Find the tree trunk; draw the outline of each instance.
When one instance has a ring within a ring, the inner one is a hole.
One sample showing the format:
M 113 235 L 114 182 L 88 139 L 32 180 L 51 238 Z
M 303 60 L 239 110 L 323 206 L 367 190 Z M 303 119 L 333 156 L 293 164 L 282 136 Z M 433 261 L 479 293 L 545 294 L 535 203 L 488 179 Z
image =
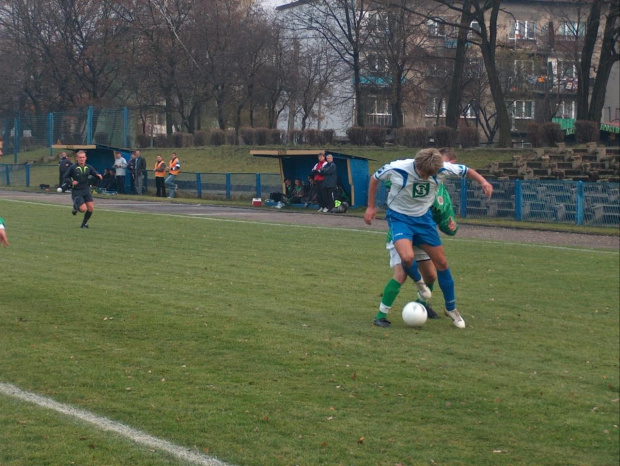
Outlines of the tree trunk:
M 459 31 L 457 42 L 457 46 L 450 92 L 447 105 L 446 116 L 446 126 L 457 130 L 460 117 L 460 107 L 462 92 L 463 71 L 465 62 L 468 27 L 471 21 L 470 16 L 470 5 L 469 0 L 466 0 L 463 5 Z
M 356 104 L 356 115 L 355 122 L 356 126 L 363 127 L 365 126 L 365 115 L 363 99 L 363 92 L 361 82 L 361 72 L 360 68 L 361 68 L 359 57 L 359 53 L 355 52 L 354 55 L 354 81 Z
M 602 117 L 602 112 L 605 101 L 606 90 L 610 74 L 613 66 L 620 58 L 615 49 L 615 45 L 617 25 L 620 14 L 620 5 L 617 3 L 611 5 L 611 9 L 607 16 L 601 49 L 598 68 L 592 92 L 588 115 L 588 120 L 595 121 L 599 125 Z
M 589 87 L 591 62 L 600 24 L 601 6 L 602 0 L 595 0 L 591 8 L 587 23 L 583 47 L 578 68 L 577 110 L 577 120 L 584 120 L 588 119 L 589 107 Z

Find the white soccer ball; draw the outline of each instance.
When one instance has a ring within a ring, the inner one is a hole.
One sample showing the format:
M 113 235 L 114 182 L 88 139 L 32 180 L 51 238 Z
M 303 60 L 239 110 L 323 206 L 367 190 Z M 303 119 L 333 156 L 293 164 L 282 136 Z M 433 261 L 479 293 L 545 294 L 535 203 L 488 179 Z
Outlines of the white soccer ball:
M 58 189 L 57 187 L 57 191 L 58 193 L 62 193 L 63 191 L 61 187 L 59 187 Z
M 405 324 L 410 327 L 419 327 L 423 325 L 426 321 L 428 316 L 426 309 L 423 305 L 417 302 L 408 302 L 404 307 L 402 313 L 402 317 Z

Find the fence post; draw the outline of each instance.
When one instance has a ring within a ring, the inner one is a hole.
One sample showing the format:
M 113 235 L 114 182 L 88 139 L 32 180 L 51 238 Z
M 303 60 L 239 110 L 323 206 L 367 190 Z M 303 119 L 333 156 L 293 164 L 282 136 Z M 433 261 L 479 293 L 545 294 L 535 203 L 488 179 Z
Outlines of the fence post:
M 52 148 L 54 141 L 53 142 L 54 128 L 54 116 L 52 112 L 48 113 L 48 140 L 50 156 L 54 155 L 53 154 L 53 148 Z
M 460 208 L 460 214 L 462 218 L 466 218 L 467 216 L 467 183 L 465 178 L 461 178 L 461 191 L 460 195 L 461 199 L 460 198 L 461 203 Z
M 226 175 L 226 200 L 230 200 L 231 196 L 231 175 L 232 174 L 228 173 Z
M 585 205 L 584 198 L 584 183 L 581 181 L 577 181 L 577 188 L 576 211 L 576 224 L 582 227 L 584 220 L 584 209 Z
M 30 165 L 31 164 L 27 163 L 25 165 L 25 179 L 26 187 L 30 187 Z
M 93 106 L 89 106 L 88 108 L 87 117 L 87 139 L 86 144 L 90 145 L 91 143 L 92 145 L 93 135 Z
M 522 222 L 522 187 L 521 180 L 515 180 L 515 219 Z
M 202 197 L 202 188 L 201 175 L 200 173 L 196 173 L 197 192 L 197 195 L 200 200 Z
M 123 147 L 127 148 L 130 146 L 129 141 L 129 109 L 125 106 L 123 109 Z
M 262 192 L 261 185 L 261 178 L 260 173 L 256 173 L 256 197 L 259 198 L 261 197 L 261 190 Z
M 6 186 L 10 186 L 10 167 L 7 163 L 5 166 L 5 172 Z

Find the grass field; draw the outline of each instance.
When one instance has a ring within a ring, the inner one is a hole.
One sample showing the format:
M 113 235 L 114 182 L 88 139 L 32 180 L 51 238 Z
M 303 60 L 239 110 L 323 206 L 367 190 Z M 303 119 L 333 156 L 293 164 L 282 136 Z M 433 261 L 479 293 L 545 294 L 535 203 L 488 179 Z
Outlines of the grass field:
M 371 326 L 385 281 L 391 276 L 383 233 L 190 217 L 96 211 L 89 230 L 78 229 L 80 219 L 70 216 L 69 207 L 0 200 L 0 212 L 7 221 L 11 247 L 1 250 L 0 301 L 0 381 L 129 426 L 178 445 L 237 465 L 394 464 L 573 464 L 616 465 L 619 461 L 619 252 L 448 238 L 444 240 L 456 283 L 459 308 L 469 327 L 456 330 L 446 317 L 418 329 L 404 328 L 398 311 L 413 294 L 413 286 L 406 285 L 391 315 L 393 327 L 387 330 Z M 180 459 L 53 411 L 0 394 L 0 465 L 44 464 L 180 464 Z M 441 291 L 435 290 L 434 306 L 441 309 Z

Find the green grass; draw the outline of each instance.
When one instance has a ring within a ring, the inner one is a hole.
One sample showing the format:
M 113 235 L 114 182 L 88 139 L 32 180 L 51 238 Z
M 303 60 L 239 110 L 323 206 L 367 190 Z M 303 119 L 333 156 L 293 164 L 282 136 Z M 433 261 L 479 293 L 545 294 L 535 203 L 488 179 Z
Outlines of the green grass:
M 619 267 L 618 252 L 454 239 L 444 240 L 456 283 L 459 307 L 469 327 L 460 332 L 445 317 L 418 330 L 403 327 L 398 311 L 414 293 L 407 284 L 396 303 L 390 330 L 371 327 L 383 286 L 390 276 L 382 233 L 175 216 L 95 211 L 89 231 L 80 230 L 68 207 L 0 201 L 0 210 L 8 223 L 11 246 L 1 251 L 0 350 L 0 380 L 128 425 L 167 440 L 238 465 L 331 464 L 618 464 Z M 0 464 L 172 464 L 174 459 L 58 414 L 0 395 Z M 437 290 L 433 303 L 440 309 L 441 292 Z

